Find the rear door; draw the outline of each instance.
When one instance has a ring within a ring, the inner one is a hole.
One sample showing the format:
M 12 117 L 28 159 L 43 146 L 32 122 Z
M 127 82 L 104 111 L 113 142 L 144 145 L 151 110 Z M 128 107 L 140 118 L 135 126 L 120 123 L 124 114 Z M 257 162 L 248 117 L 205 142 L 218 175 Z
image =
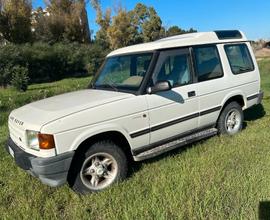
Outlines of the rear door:
M 215 124 L 219 115 L 221 108 L 221 104 L 224 98 L 224 96 L 227 92 L 226 88 L 230 86 L 231 82 L 228 81 L 226 77 L 224 77 L 223 70 L 218 48 L 216 45 L 205 45 L 193 47 L 194 63 L 197 81 L 197 90 L 199 98 L 200 114 L 199 123 L 199 127 L 211 126 Z

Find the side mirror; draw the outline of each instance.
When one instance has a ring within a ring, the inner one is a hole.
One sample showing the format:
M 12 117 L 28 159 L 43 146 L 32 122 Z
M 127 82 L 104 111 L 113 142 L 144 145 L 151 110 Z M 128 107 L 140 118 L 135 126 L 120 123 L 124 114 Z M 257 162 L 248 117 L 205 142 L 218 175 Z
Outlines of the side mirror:
M 152 94 L 163 91 L 167 91 L 172 89 L 172 87 L 169 81 L 160 81 L 156 83 L 153 87 L 149 87 L 147 88 L 147 92 L 148 94 Z

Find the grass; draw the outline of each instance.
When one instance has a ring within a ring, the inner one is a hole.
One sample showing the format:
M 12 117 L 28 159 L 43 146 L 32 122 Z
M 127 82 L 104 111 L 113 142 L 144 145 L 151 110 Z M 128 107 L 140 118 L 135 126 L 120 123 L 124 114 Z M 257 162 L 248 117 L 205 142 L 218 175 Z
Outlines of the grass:
M 53 83 L 46 84 L 32 85 L 26 93 L 18 93 L 10 89 L 0 90 L 1 127 L 0 132 L 0 219 L 85 219 L 169 219 L 173 218 L 184 219 L 259 219 L 259 207 L 261 207 L 261 216 L 269 217 L 270 185 L 270 148 L 269 144 L 270 134 L 270 60 L 260 60 L 259 64 L 261 69 L 262 85 L 265 95 L 262 106 L 258 106 L 245 112 L 245 129 L 239 134 L 233 137 L 224 136 L 211 138 L 193 145 L 177 150 L 147 161 L 132 164 L 130 169 L 129 178 L 125 181 L 112 187 L 104 192 L 82 196 L 75 194 L 67 185 L 57 188 L 49 188 L 17 167 L 10 156 L 4 150 L 4 145 L 8 135 L 7 122 L 7 116 L 11 110 L 29 102 L 56 94 L 83 88 L 88 84 L 90 78 L 78 79 L 68 79 Z

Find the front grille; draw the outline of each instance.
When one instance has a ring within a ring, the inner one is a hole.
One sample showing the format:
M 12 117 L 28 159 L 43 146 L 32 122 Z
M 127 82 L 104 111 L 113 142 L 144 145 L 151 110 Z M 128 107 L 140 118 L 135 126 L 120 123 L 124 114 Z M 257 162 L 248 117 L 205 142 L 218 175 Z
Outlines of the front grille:
M 9 125 L 9 131 L 11 139 L 19 146 L 22 148 L 25 148 L 26 144 L 26 139 L 25 130 L 17 125 L 9 121 L 8 127 Z

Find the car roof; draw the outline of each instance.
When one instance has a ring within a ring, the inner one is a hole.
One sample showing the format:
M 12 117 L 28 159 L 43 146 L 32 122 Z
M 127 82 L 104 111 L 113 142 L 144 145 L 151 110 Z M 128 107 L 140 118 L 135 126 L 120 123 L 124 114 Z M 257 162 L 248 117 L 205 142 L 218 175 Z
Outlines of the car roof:
M 243 32 L 239 31 L 229 31 L 227 30 L 225 31 L 202 32 L 183 34 L 165 38 L 152 42 L 139 44 L 118 49 L 113 51 L 107 55 L 107 57 L 132 53 L 137 53 L 157 50 L 162 49 L 181 47 L 189 46 L 194 45 L 198 45 L 218 43 L 229 43 L 247 41 L 247 39 Z M 230 38 L 230 33 L 234 33 L 234 35 L 232 34 Z

